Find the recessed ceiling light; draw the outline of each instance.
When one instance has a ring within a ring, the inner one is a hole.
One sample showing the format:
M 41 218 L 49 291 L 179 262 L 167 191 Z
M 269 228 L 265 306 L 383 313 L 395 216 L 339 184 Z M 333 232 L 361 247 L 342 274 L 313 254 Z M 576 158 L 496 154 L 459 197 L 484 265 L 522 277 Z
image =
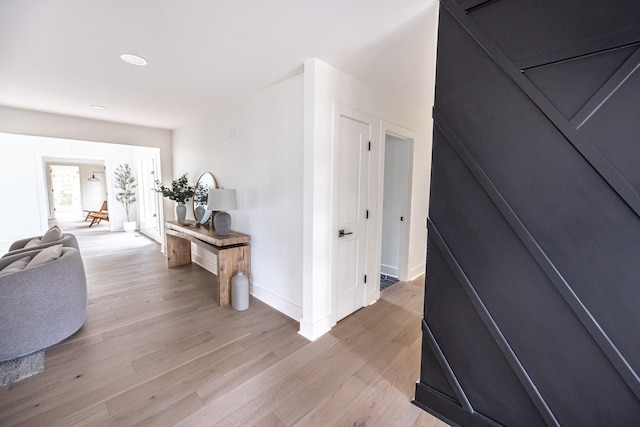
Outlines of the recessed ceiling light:
M 147 64 L 147 61 L 143 58 L 139 56 L 132 54 L 123 54 L 120 56 L 122 60 L 130 64 L 135 65 L 142 66 Z
M 91 108 L 98 110 L 107 110 L 108 108 L 107 106 L 99 105 L 91 105 Z

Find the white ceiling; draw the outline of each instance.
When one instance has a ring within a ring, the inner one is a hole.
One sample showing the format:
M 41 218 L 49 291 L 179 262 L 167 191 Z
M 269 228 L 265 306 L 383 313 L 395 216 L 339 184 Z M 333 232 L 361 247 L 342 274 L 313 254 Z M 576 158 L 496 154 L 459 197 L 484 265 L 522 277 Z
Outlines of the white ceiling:
M 60 0 L 0 0 L 0 105 L 168 129 L 173 129 L 213 111 L 223 109 L 228 102 L 253 93 L 300 72 L 305 60 L 316 57 L 415 108 L 428 110 L 432 94 L 434 75 L 437 0 Z M 139 68 L 125 63 L 119 58 L 122 53 L 133 53 L 148 59 L 148 65 Z M 109 106 L 104 112 L 92 109 L 92 104 Z

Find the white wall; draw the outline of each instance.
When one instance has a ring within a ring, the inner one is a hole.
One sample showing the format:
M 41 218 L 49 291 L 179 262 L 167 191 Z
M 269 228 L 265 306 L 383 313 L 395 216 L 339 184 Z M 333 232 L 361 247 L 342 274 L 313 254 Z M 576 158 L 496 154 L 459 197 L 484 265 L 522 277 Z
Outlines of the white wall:
M 167 130 L 81 118 L 49 113 L 26 110 L 0 106 L 0 132 L 84 141 L 104 142 L 108 143 L 146 147 L 154 147 L 160 150 L 162 173 L 163 180 L 172 177 L 171 162 L 171 131 Z
M 81 185 L 82 199 L 82 210 L 99 210 L 102 204 L 108 198 L 107 190 L 105 168 L 103 164 L 94 164 L 90 165 L 82 164 L 79 167 Z M 93 176 L 99 179 L 99 181 L 88 181 L 88 179 Z M 101 173 L 92 173 L 95 171 L 103 172 Z
M 303 76 L 299 75 L 264 90 L 245 100 L 240 100 L 223 111 L 208 116 L 179 128 L 173 132 L 173 167 L 175 178 L 187 172 L 192 185 L 204 171 L 213 173 L 219 186 L 236 189 L 238 196 L 238 210 L 230 212 L 232 219 L 232 229 L 251 235 L 252 294 L 298 321 L 302 315 L 302 179 L 303 121 Z
M 0 146 L 12 147 L 12 155 L 0 156 L 0 181 L 7 183 L 15 183 L 15 185 L 5 186 L 5 199 L 12 202 L 0 204 L 0 241 L 5 242 L 42 234 L 48 228 L 47 223 L 49 208 L 46 186 L 46 176 L 45 159 L 49 157 L 73 159 L 94 158 L 103 159 L 107 165 L 121 161 L 132 161 L 133 157 L 132 146 L 75 141 L 62 139 L 0 133 Z M 124 216 L 124 209 L 115 209 L 115 200 L 110 201 L 110 224 L 120 224 Z M 115 193 L 111 191 L 110 198 Z
M 383 95 L 376 90 L 317 59 L 311 59 L 305 63 L 304 192 L 304 221 L 303 318 L 301 322 L 301 333 L 312 340 L 326 332 L 335 324 L 333 309 L 333 248 L 335 237 L 333 222 L 333 198 L 335 182 L 333 172 L 333 122 L 335 109 L 344 106 L 374 117 L 379 122 L 377 128 L 380 133 L 389 128 L 406 130 L 407 137 L 414 139 L 414 165 L 411 222 L 411 236 L 409 247 L 410 272 L 421 274 L 424 270 L 426 239 L 425 220 L 427 216 L 431 142 L 431 124 L 430 111 L 412 111 Z M 374 302 L 379 296 L 379 276 L 367 286 L 367 301 Z M 370 219 L 382 226 L 380 197 L 369 202 L 373 206 L 378 206 Z M 375 135 L 372 150 L 379 150 L 382 135 Z M 372 176 L 381 176 L 380 163 L 372 168 Z M 379 273 L 380 245 L 378 241 L 376 250 L 377 268 Z M 382 180 L 376 183 L 382 193 Z
M 112 170 L 120 163 L 128 162 L 134 165 L 142 150 L 160 151 L 163 175 L 171 176 L 171 131 L 148 128 L 11 108 L 0 106 L 0 145 L 6 154 L 0 157 L 0 180 L 16 184 L 5 188 L 5 197 L 12 202 L 0 204 L 0 245 L 4 246 L 19 238 L 41 234 L 47 227 L 46 221 L 47 217 L 46 177 L 43 159 L 51 158 L 62 159 L 93 159 L 101 161 Z M 109 201 L 111 225 L 120 226 L 124 213 L 114 199 Z M 109 198 L 114 197 L 115 191 L 109 191 Z

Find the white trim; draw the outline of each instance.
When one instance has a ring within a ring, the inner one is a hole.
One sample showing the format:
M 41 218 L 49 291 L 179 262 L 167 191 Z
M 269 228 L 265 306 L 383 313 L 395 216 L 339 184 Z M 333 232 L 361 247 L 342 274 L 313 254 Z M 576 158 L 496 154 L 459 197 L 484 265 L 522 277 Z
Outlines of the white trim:
M 139 232 L 163 245 L 164 239 L 158 234 L 156 230 L 147 226 L 143 224 L 139 224 L 138 229 Z M 164 250 L 161 251 L 164 252 Z
M 399 278 L 399 269 L 396 267 L 383 264 L 381 264 L 381 269 L 380 274 L 385 274 L 383 275 L 391 276 L 397 278 Z
M 217 275 L 217 265 L 218 259 L 217 255 L 211 252 L 205 250 L 201 248 L 197 245 L 191 241 L 191 250 L 192 262 L 195 263 L 215 275 Z
M 289 301 L 258 285 L 252 281 L 251 286 L 252 290 L 251 294 L 256 298 L 295 320 L 299 322 L 302 317 L 302 308 L 298 305 L 294 304 Z
M 420 276 L 420 275 L 425 274 L 426 267 L 424 262 L 416 266 L 409 270 L 409 276 L 408 281 L 414 280 Z
M 413 166 L 416 135 L 414 131 L 392 123 L 381 120 L 380 133 L 380 138 L 382 142 L 378 180 L 378 209 L 380 213 L 379 220 L 377 225 L 380 238 L 376 243 L 376 253 L 379 260 L 381 257 L 382 216 L 383 202 L 384 178 L 384 158 L 386 139 L 386 135 L 394 136 L 405 140 L 410 144 L 409 153 L 409 163 L 410 167 L 407 171 L 407 185 L 405 198 L 406 204 L 406 220 L 401 232 L 400 239 L 400 250 L 398 264 L 398 278 L 403 281 L 410 280 L 412 273 L 409 267 L 409 255 L 410 233 L 412 217 Z
M 331 329 L 336 323 L 331 320 L 334 315 L 333 313 L 325 316 L 312 323 L 307 321 L 303 319 L 300 320 L 300 327 L 299 334 L 303 336 L 311 341 L 315 340 L 331 330 Z
M 44 232 L 49 228 L 48 224 L 49 216 L 49 191 L 47 181 L 47 164 L 53 160 L 62 162 L 66 162 L 75 164 L 75 162 L 89 161 L 103 164 L 105 168 L 105 184 L 108 194 L 110 195 L 115 192 L 109 191 L 112 187 L 111 178 L 108 173 L 110 164 L 110 160 L 105 155 L 96 155 L 87 153 L 63 152 L 38 151 L 35 153 L 36 173 L 36 188 L 38 201 L 39 215 L 41 222 L 41 231 Z M 108 206 L 116 206 L 115 198 L 109 197 Z M 35 138 L 36 141 L 46 139 L 45 137 L 26 135 L 27 138 Z M 109 221 L 110 232 L 114 230 L 114 225 Z M 78 141 L 82 142 L 92 143 L 92 141 Z

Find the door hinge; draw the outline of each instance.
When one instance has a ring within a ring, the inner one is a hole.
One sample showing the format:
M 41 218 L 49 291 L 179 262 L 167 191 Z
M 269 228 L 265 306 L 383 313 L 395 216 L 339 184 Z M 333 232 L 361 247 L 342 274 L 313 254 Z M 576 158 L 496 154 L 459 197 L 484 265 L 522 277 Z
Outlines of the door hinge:
M 364 282 L 366 285 L 367 281 L 367 276 L 365 273 L 364 278 Z
M 368 151 L 371 151 L 371 141 L 369 141 L 368 144 Z

